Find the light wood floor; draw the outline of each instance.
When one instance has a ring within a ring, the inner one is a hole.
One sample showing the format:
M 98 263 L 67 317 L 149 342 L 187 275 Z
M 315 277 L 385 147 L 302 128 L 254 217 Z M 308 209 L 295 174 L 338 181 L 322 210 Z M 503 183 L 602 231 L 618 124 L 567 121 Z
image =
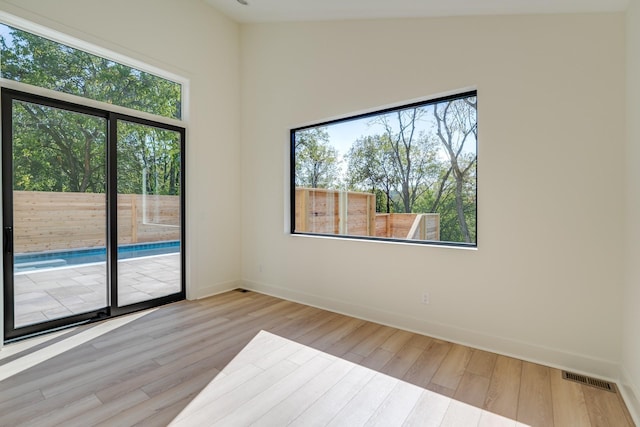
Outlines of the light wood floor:
M 320 425 L 422 425 L 599 426 L 634 426 L 618 394 L 563 380 L 557 370 L 251 292 L 229 292 L 203 301 L 174 303 L 130 320 L 123 319 L 115 329 L 93 324 L 37 341 L 9 344 L 0 354 L 0 389 L 0 426 L 91 426 L 167 425 L 190 426 L 204 415 L 203 408 L 215 409 L 216 416 L 207 415 L 204 425 L 234 425 Z M 52 348 L 76 341 L 74 348 L 32 366 L 27 361 L 40 359 Z M 94 331 L 102 334 L 87 341 L 82 335 Z M 2 376 L 3 370 L 17 373 Z

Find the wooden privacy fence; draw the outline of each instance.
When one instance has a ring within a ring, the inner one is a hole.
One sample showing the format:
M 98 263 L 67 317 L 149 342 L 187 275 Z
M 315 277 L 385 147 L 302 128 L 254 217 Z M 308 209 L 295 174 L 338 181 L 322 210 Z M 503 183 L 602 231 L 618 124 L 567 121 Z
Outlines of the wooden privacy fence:
M 375 218 L 375 195 L 369 193 L 349 192 L 312 188 L 296 188 L 296 222 L 295 227 L 296 231 L 303 232 L 375 236 L 376 229 Z M 346 217 L 346 221 L 339 220 Z
M 439 240 L 439 214 L 435 213 L 415 214 L 403 214 L 399 213 L 385 214 L 377 214 L 375 210 L 376 201 L 374 194 L 368 193 L 312 188 L 297 187 L 295 201 L 295 230 L 299 232 L 383 237 L 416 240 Z
M 20 253 L 105 246 L 106 226 L 106 195 L 96 193 L 13 191 L 14 215 L 14 252 Z M 119 194 L 117 200 L 118 214 L 118 244 L 123 244 L 172 240 L 178 240 L 180 236 L 180 196 L 166 196 L 126 194 Z
M 408 213 L 392 213 L 388 214 L 376 214 L 376 236 L 413 240 L 429 240 L 436 241 L 440 240 L 440 222 L 438 213 L 426 213 L 422 214 Z

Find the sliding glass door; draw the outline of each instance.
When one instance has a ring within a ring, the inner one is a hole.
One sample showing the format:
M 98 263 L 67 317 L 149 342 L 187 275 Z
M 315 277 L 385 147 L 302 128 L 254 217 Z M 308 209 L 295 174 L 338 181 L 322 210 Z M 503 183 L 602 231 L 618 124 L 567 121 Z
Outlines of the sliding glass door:
M 183 163 L 184 129 L 9 90 L 2 89 L 2 155 L 5 341 L 71 324 L 122 314 L 184 298 L 183 261 Z
M 106 258 L 107 212 L 106 178 L 107 174 L 107 118 L 87 109 L 59 105 L 19 96 L 11 97 L 3 93 L 3 195 L 5 318 L 6 337 L 38 331 L 45 325 L 52 328 L 71 322 L 77 322 L 106 314 L 108 307 L 108 275 Z
M 181 253 L 180 249 L 182 216 L 181 205 L 181 142 L 183 138 L 181 132 L 152 125 L 118 119 L 117 126 L 117 219 L 118 225 L 117 288 L 117 305 L 121 307 L 174 294 L 181 291 Z

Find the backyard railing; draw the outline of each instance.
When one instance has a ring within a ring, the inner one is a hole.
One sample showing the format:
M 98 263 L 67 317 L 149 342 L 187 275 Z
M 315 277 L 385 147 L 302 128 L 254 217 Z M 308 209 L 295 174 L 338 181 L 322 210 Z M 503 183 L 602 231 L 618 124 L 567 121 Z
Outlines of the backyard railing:
M 14 252 L 21 253 L 54 250 L 105 246 L 106 224 L 106 195 L 101 193 L 13 191 L 14 215 Z M 117 199 L 118 207 L 118 244 L 172 240 L 180 239 L 180 196 L 168 196 L 119 194 Z
M 391 213 L 389 214 L 376 214 L 376 236 L 412 240 L 428 240 L 437 241 L 440 239 L 439 224 L 439 213 L 428 213 L 422 214 L 408 213 Z

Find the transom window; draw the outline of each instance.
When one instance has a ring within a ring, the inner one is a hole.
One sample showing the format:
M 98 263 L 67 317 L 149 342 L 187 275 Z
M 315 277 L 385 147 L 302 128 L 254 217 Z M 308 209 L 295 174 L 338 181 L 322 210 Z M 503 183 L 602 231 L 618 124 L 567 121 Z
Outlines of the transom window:
M 0 24 L 0 53 L 1 57 L 0 76 L 3 78 L 65 93 L 79 96 L 173 119 L 181 119 L 182 88 L 180 84 L 138 69 L 92 54 L 4 24 Z
M 476 246 L 477 179 L 477 93 L 473 91 L 299 128 L 291 129 L 291 233 L 338 236 L 367 239 Z

